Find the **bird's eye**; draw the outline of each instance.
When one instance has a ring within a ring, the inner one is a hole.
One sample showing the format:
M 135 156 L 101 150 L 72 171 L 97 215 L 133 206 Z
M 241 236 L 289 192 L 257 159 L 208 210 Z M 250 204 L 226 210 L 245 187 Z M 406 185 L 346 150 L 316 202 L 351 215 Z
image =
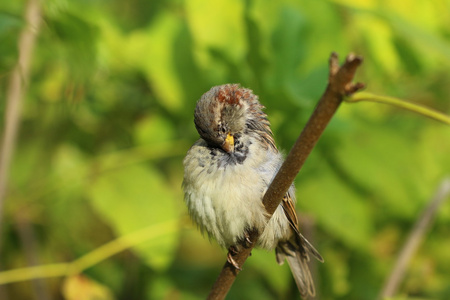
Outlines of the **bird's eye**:
M 219 133 L 223 133 L 222 134 L 226 133 L 225 125 L 224 127 L 223 124 L 220 122 L 218 125 L 218 129 Z

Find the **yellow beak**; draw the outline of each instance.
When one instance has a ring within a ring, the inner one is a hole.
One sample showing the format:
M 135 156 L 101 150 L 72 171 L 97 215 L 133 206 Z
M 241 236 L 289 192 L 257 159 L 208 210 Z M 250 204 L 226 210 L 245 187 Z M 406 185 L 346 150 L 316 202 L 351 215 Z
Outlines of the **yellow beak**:
M 222 146 L 222 149 L 229 153 L 230 152 L 234 151 L 234 137 L 229 133 L 228 133 L 226 138 Z

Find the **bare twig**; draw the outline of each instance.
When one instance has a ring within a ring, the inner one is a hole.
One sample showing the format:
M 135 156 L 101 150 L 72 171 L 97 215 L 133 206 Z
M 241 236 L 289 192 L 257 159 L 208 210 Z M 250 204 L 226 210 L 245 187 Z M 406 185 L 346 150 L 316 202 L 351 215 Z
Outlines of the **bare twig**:
M 433 220 L 437 210 L 450 195 L 450 178 L 444 178 L 430 202 L 416 222 L 408 238 L 400 252 L 393 268 L 383 287 L 382 291 L 379 296 L 379 299 L 382 299 L 394 296 L 398 289 L 399 285 L 404 277 L 405 271 L 408 264 L 414 254 L 421 243 L 426 232 Z
M 41 16 L 39 0 L 29 0 L 26 7 L 25 17 L 27 25 L 22 31 L 19 39 L 18 46 L 19 56 L 17 64 L 13 70 L 8 88 L 6 100 L 5 120 L 3 137 L 0 146 L 0 239 L 0 252 L 2 247 L 2 234 L 3 230 L 2 225 L 3 213 L 9 169 L 13 156 L 20 119 L 22 97 L 28 77 L 30 63 L 36 36 L 39 29 L 40 20 Z M 0 298 L 7 300 L 8 296 L 5 289 L 0 288 Z
M 349 95 L 363 88 L 363 84 L 359 83 L 354 84 L 352 81 L 357 68 L 363 62 L 361 57 L 350 54 L 343 65 L 339 67 L 338 57 L 336 53 L 332 53 L 330 60 L 330 69 L 329 82 L 326 90 L 321 98 L 308 122 L 288 155 L 285 161 L 269 187 L 263 199 L 263 202 L 268 213 L 271 216 L 279 205 L 283 197 L 292 183 L 329 122 L 342 101 L 344 96 Z M 227 261 L 224 266 L 207 299 L 224 299 L 232 285 L 239 271 Z M 245 261 L 251 253 L 252 247 L 248 248 L 243 247 L 242 251 L 232 257 L 239 266 L 243 265 Z M 255 246 L 258 237 L 258 233 L 252 232 L 249 237 Z
M 0 152 L 0 249 L 1 243 L 3 209 L 5 200 L 9 169 L 13 157 L 20 121 L 22 99 L 28 81 L 31 58 L 40 23 L 41 13 L 39 0 L 29 0 L 26 7 L 25 17 L 27 25 L 22 31 L 19 38 L 18 46 L 19 56 L 18 61 L 11 75 L 7 93 L 7 103 L 5 113 L 5 119 L 4 130 Z

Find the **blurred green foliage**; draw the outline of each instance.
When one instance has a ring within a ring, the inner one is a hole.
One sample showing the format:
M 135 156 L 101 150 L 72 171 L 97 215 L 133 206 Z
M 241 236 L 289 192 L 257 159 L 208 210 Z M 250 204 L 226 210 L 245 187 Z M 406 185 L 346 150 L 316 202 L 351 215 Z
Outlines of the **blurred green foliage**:
M 300 132 L 326 85 L 329 55 L 333 50 L 343 55 L 353 52 L 363 55 L 366 61 L 356 75 L 372 92 L 408 99 L 450 114 L 450 1 L 323 0 L 315 1 L 213 0 L 94 1 L 42 0 L 43 20 L 33 58 L 31 76 L 24 101 L 20 134 L 11 168 L 0 259 L 1 268 L 5 270 L 29 266 L 24 238 L 18 229 L 18 222 L 29 224 L 40 264 L 72 261 L 113 239 L 149 226 L 179 219 L 179 230 L 148 241 L 85 270 L 86 281 L 71 279 L 63 285 L 64 277 L 45 280 L 45 286 L 54 299 L 67 298 L 80 281 L 96 290 L 103 299 L 204 299 L 225 260 L 225 252 L 201 236 L 186 216 L 181 189 L 183 156 L 197 137 L 193 122 L 193 110 L 197 99 L 212 86 L 233 81 L 253 89 L 267 109 L 279 148 L 287 152 Z M 372 103 L 343 104 L 296 180 L 299 216 L 315 224 L 314 243 L 325 258 L 325 263 L 315 266 L 317 291 L 321 299 L 375 299 L 407 234 L 439 183 L 450 170 L 450 128 L 428 119 L 394 108 Z M 401 290 L 402 299 L 450 299 L 450 207 L 447 203 L 439 212 L 435 223 L 409 268 Z M 278 267 L 273 254 L 255 250 L 230 292 L 229 299 L 298 299 L 297 292 L 287 266 Z M 3 128 L 7 82 L 17 58 L 17 40 L 24 23 L 22 15 L 27 1 L 1 1 L 0 6 L 0 120 Z M 29 281 L 5 285 L 11 299 L 32 299 L 35 291 Z

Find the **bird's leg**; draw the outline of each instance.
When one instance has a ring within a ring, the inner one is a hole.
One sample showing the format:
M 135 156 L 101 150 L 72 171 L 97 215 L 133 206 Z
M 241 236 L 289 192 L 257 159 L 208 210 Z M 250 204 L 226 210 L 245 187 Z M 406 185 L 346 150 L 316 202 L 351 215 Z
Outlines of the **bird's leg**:
M 237 246 L 233 245 L 229 247 L 227 257 L 227 261 L 235 268 L 240 271 L 242 270 L 235 260 L 234 260 L 233 256 L 237 255 L 239 251 L 238 252 Z

